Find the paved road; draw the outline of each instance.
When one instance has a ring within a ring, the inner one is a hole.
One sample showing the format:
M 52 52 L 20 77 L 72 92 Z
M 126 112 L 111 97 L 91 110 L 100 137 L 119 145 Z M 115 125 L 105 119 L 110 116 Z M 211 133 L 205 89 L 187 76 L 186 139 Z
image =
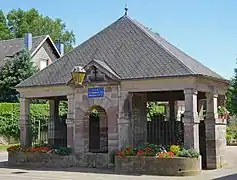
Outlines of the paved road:
M 237 147 L 228 147 L 227 153 L 227 157 L 229 165 L 222 169 L 207 171 L 203 171 L 200 175 L 193 177 L 178 177 L 144 176 L 138 176 L 116 175 L 109 171 L 101 171 L 94 169 L 71 168 L 54 171 L 52 170 L 34 170 L 18 169 L 14 169 L 8 168 L 6 163 L 2 163 L 7 160 L 7 153 L 0 153 L 0 180 L 43 180 L 41 179 L 48 180 L 105 180 L 111 180 L 109 179 L 118 180 L 143 180 L 147 179 L 152 180 L 174 179 L 193 180 L 202 180 L 200 179 L 209 180 L 213 179 L 222 180 L 233 180 L 237 179 Z

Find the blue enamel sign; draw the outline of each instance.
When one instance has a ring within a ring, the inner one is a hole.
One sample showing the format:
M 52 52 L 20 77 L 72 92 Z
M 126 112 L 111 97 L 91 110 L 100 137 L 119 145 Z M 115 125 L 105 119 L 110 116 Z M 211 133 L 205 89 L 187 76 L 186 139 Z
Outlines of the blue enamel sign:
M 102 87 L 97 87 L 95 88 L 88 88 L 88 98 L 93 98 L 104 97 L 104 88 Z

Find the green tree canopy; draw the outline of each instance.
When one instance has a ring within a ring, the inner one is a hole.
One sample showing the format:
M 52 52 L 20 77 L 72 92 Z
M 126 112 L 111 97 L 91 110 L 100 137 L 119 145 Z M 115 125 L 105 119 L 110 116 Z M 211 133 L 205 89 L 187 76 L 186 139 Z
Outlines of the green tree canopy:
M 33 62 L 31 59 L 29 54 L 27 50 L 24 50 L 18 54 L 13 58 L 12 59 L 8 59 L 5 64 L 1 69 L 0 78 L 0 101 L 3 102 L 14 102 L 18 101 L 18 97 L 17 99 L 18 94 L 16 90 L 11 88 L 14 87 L 22 81 L 26 79 L 32 75 L 37 72 L 37 68 L 35 67 Z
M 40 14 L 38 10 L 37 10 L 33 8 L 25 11 L 21 9 L 14 9 L 9 12 L 8 12 L 5 16 L 1 10 L 0 13 L 0 39 L 21 38 L 23 37 L 25 33 L 30 32 L 33 36 L 46 35 L 50 35 L 50 37 L 54 40 L 52 41 L 59 40 L 65 45 L 65 52 L 66 52 L 72 49 L 74 44 L 75 44 L 75 36 L 73 32 L 67 29 L 65 24 L 62 20 L 58 18 L 54 19 L 44 15 Z
M 226 95 L 227 97 L 227 108 L 230 113 L 230 114 L 235 115 L 237 115 L 237 68 L 235 68 L 234 71 L 234 76 L 231 80 L 230 86 L 228 90 Z

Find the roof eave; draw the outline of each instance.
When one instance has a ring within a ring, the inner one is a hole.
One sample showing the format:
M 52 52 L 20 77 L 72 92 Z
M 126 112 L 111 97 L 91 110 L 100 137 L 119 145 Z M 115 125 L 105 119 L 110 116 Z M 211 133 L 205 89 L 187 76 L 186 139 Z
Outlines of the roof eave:
M 56 47 L 53 41 L 49 35 L 46 35 L 46 36 L 35 49 L 31 54 L 31 57 L 35 55 L 35 54 L 40 48 L 47 39 L 49 39 L 51 43 L 59 58 L 61 57 L 61 54 Z

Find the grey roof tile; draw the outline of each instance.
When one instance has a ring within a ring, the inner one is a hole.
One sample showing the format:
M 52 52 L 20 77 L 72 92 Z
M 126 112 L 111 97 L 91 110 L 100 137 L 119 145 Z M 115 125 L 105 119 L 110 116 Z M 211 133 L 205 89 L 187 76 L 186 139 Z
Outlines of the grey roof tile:
M 201 75 L 222 79 L 222 77 L 178 49 L 156 34 L 150 31 L 142 25 L 134 20 L 133 20 L 127 16 L 124 16 L 119 19 L 68 53 L 38 73 L 17 85 L 17 87 L 38 86 L 42 86 L 61 84 L 66 84 L 71 78 L 71 71 L 74 65 L 80 65 L 84 66 L 94 59 L 98 60 L 106 64 L 122 79 L 127 79 L 155 77 L 174 76 Z
M 23 50 L 24 46 L 24 38 L 18 38 L 14 39 L 6 40 L 1 40 L 0 43 L 0 64 L 2 63 L 3 65 L 3 61 L 8 57 L 12 57 L 17 53 Z M 32 37 L 32 50 L 31 48 L 30 53 L 34 52 L 34 51 L 39 45 L 46 37 L 46 35 L 41 35 L 43 36 L 38 36 Z

